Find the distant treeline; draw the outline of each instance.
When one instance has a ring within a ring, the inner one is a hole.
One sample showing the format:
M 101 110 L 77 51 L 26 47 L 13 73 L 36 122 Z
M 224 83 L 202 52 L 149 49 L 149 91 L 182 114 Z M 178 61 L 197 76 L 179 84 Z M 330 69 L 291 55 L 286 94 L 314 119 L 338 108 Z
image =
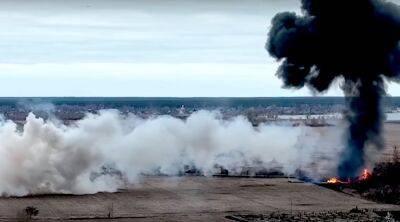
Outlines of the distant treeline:
M 56 105 L 103 105 L 107 107 L 116 107 L 116 108 L 124 106 L 139 107 L 180 107 L 182 106 L 189 107 L 263 107 L 267 106 L 292 107 L 304 105 L 315 106 L 326 106 L 343 105 L 345 101 L 344 97 L 239 97 L 195 97 L 191 98 L 171 97 L 0 97 L 0 106 L 17 106 L 25 104 L 31 104 L 50 103 Z M 400 97 L 386 97 L 384 102 L 386 106 L 392 106 L 396 107 L 400 106 Z

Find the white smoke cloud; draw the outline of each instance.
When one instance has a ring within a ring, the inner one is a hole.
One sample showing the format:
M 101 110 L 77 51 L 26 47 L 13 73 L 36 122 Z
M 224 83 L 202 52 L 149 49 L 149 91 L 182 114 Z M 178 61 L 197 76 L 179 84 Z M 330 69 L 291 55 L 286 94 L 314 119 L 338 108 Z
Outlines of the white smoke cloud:
M 175 175 L 182 171 L 185 165 L 194 165 L 206 175 L 211 175 L 216 172 L 215 164 L 217 164 L 229 170 L 238 172 L 244 166 L 262 162 L 266 167 L 273 159 L 282 165 L 287 174 L 293 173 L 299 166 L 310 170 L 317 175 L 331 173 L 334 168 L 336 156 L 340 153 L 342 129 L 338 127 L 315 128 L 300 126 L 262 124 L 255 128 L 243 117 L 237 117 L 231 120 L 223 120 L 218 112 L 201 111 L 194 113 L 186 121 L 168 116 L 162 116 L 144 120 L 134 115 L 124 116 L 114 110 L 109 110 L 94 114 L 88 114 L 85 118 L 70 125 L 64 125 L 60 121 L 44 120 L 31 114 L 27 118 L 22 130 L 15 122 L 0 119 L 0 194 L 20 196 L 41 193 L 62 193 L 85 194 L 106 191 L 112 192 L 128 183 L 138 182 L 142 174 L 158 173 Z

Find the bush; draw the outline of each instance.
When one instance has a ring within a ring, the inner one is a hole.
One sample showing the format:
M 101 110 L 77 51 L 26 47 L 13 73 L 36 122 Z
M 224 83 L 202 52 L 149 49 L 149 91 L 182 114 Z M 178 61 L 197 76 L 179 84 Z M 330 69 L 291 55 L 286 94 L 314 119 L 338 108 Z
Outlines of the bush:
M 30 206 L 26 207 L 25 210 L 26 214 L 29 219 L 32 219 L 33 216 L 37 216 L 39 214 L 39 210 L 36 207 Z

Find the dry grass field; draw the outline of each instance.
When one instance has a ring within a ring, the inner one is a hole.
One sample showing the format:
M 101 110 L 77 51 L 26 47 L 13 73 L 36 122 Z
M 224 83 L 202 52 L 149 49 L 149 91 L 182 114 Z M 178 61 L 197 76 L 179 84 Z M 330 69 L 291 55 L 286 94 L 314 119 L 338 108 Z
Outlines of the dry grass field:
M 36 206 L 39 210 L 39 215 L 34 219 L 40 221 L 62 221 L 77 220 L 84 221 L 105 220 L 109 217 L 114 217 L 113 221 L 165 221 L 224 221 L 226 216 L 236 214 L 258 214 L 272 212 L 296 212 L 301 211 L 312 212 L 337 210 L 338 211 L 348 211 L 356 206 L 362 209 L 375 209 L 400 210 L 400 206 L 379 204 L 346 194 L 334 191 L 312 184 L 304 183 L 291 179 L 220 178 L 195 177 L 146 177 L 140 184 L 134 185 L 117 193 L 101 193 L 90 195 L 73 196 L 69 195 L 50 195 L 20 198 L 0 198 L 0 214 L 3 221 L 15 221 L 19 212 L 27 206 Z
M 393 147 L 396 146 L 397 146 L 399 151 L 400 151 L 400 122 L 392 122 L 388 123 L 385 123 L 384 128 L 384 133 L 386 144 L 385 150 L 382 156 L 382 160 L 385 161 L 390 160 L 392 157 L 393 151 Z

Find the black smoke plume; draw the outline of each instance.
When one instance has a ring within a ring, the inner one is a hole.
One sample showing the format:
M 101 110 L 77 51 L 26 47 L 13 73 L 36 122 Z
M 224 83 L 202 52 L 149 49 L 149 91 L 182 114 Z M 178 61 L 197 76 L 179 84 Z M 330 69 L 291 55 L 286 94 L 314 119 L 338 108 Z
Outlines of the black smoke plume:
M 271 55 L 282 62 L 276 75 L 283 80 L 285 87 L 299 88 L 306 86 L 317 92 L 325 92 L 336 78 L 340 77 L 344 78 L 343 88 L 346 98 L 348 110 L 346 115 L 349 122 L 347 148 L 338 167 L 339 176 L 343 178 L 355 177 L 364 165 L 364 153 L 367 146 L 379 149 L 383 147 L 383 140 L 381 134 L 384 116 L 381 106 L 381 100 L 385 94 L 384 79 L 395 81 L 400 81 L 400 8 L 396 4 L 380 0 L 302 0 L 302 17 L 290 12 L 279 13 L 273 19 L 266 48 Z

